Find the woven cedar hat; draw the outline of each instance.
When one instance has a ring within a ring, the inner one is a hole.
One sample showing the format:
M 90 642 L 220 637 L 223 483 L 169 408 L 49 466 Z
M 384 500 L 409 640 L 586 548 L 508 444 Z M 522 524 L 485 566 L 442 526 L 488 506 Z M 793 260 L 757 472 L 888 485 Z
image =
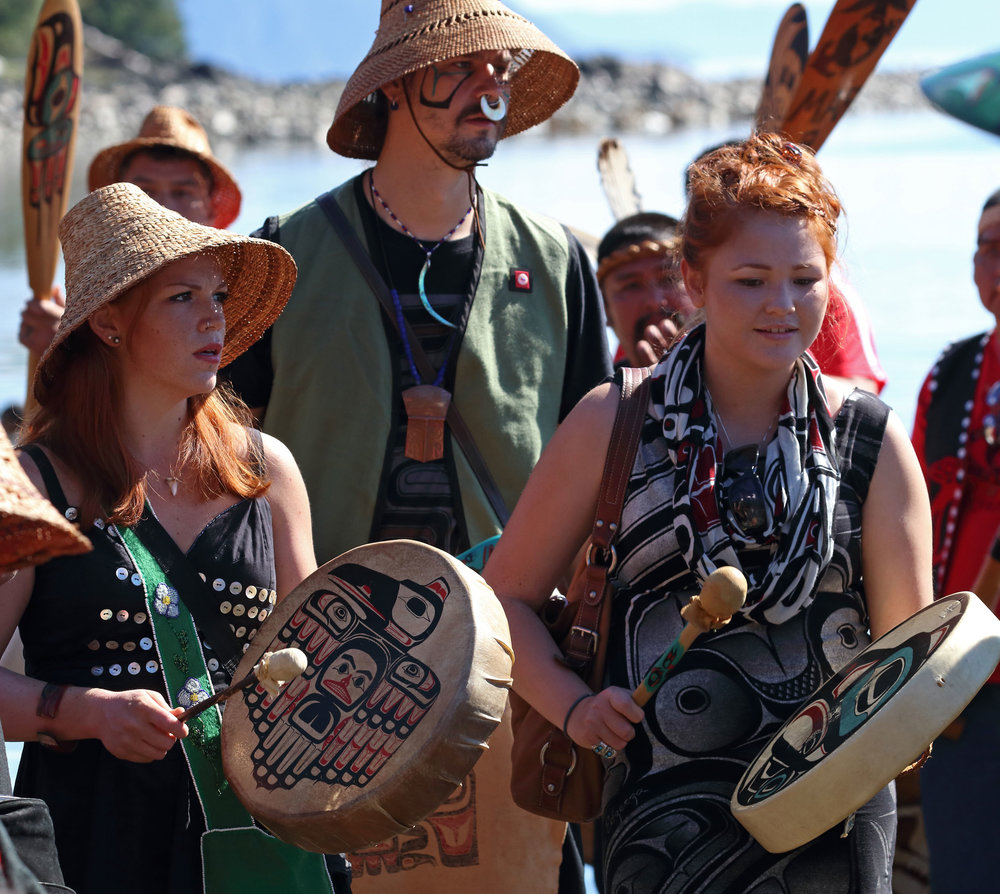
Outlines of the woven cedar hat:
M 136 138 L 107 148 L 98 153 L 91 163 L 88 174 L 88 189 L 92 191 L 119 181 L 123 164 L 135 151 L 156 146 L 173 147 L 188 153 L 206 165 L 212 176 L 211 193 L 214 216 L 213 225 L 223 229 L 232 224 L 239 214 L 242 198 L 240 189 L 230 172 L 212 156 L 207 134 L 200 123 L 185 109 L 157 105 L 147 115 Z
M 208 253 L 214 256 L 226 278 L 229 296 L 225 304 L 226 335 L 221 361 L 223 367 L 254 343 L 278 316 L 288 300 L 296 278 L 296 266 L 290 255 L 277 244 L 197 224 L 158 204 L 133 184 L 116 183 L 91 193 L 66 213 L 58 228 L 65 261 L 66 308 L 55 336 L 38 363 L 34 386 L 37 396 L 40 379 L 49 374 L 49 364 L 71 333 L 84 324 L 91 315 L 168 264 L 193 255 Z
M 534 25 L 495 0 L 382 0 L 380 23 L 373 45 L 344 88 L 327 139 L 330 148 L 343 156 L 375 160 L 382 148 L 382 134 L 371 97 L 382 86 L 407 74 L 454 57 L 482 51 L 510 50 L 514 57 L 511 78 L 511 98 L 505 136 L 516 134 L 546 120 L 573 95 L 580 77 L 576 64 Z
M 41 495 L 24 472 L 6 435 L 0 431 L 0 574 L 46 561 L 56 556 L 86 552 L 92 548 L 90 542 Z

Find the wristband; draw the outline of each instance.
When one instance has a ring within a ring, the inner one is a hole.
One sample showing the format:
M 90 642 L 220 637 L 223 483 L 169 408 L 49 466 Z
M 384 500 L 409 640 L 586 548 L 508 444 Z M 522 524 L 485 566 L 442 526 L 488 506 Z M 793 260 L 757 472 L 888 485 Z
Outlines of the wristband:
M 46 683 L 43 687 L 36 710 L 36 716 L 49 719 L 54 719 L 62 698 L 69 686 L 64 684 Z M 74 741 L 62 742 L 46 730 L 38 730 L 37 739 L 42 746 L 48 749 L 64 753 L 71 752 L 78 744 Z
M 62 698 L 66 691 L 69 687 L 64 684 L 55 684 L 50 682 L 45 684 L 41 692 L 38 704 L 36 710 L 36 716 L 45 718 L 54 719 Z
M 595 693 L 586 693 L 575 700 L 566 713 L 562 729 L 563 734 L 568 738 L 570 738 L 568 731 L 568 723 L 573 712 L 581 702 L 595 695 Z

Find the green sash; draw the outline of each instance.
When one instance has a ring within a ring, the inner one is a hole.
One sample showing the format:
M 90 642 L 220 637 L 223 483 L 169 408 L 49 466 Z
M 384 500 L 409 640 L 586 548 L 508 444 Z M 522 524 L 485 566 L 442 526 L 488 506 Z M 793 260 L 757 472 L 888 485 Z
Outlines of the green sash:
M 288 889 L 305 894 L 334 894 L 324 857 L 283 842 L 258 828 L 225 779 L 221 759 L 221 713 L 216 705 L 188 721 L 189 734 L 181 743 L 205 817 L 207 830 L 202 837 L 202 850 L 205 894 L 244 894 Z M 213 689 L 193 618 L 159 564 L 134 531 L 121 526 L 120 534 L 140 573 L 171 707 L 189 707 L 212 696 Z

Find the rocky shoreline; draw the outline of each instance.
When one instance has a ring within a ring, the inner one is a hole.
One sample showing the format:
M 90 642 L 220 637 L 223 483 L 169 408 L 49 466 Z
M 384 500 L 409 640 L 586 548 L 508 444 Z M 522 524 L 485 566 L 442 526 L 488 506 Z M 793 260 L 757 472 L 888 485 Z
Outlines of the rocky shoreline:
M 85 30 L 85 80 L 80 120 L 80 145 L 84 152 L 132 137 L 146 113 L 155 103 L 187 107 L 205 126 L 213 144 L 230 143 L 243 146 L 270 143 L 322 143 L 344 85 L 342 81 L 271 84 L 252 80 L 207 65 L 185 66 L 155 62 L 89 26 Z M 670 65 L 626 63 L 609 57 L 580 60 L 581 81 L 574 97 L 535 133 L 541 136 L 586 135 L 662 135 L 689 128 L 719 128 L 751 120 L 760 95 L 761 78 L 703 82 Z M 847 114 L 923 109 L 930 106 L 918 87 L 920 71 L 873 74 Z M 14 76 L 23 64 L 10 61 L 0 82 L 0 151 L 6 152 L 20 143 L 24 75 Z

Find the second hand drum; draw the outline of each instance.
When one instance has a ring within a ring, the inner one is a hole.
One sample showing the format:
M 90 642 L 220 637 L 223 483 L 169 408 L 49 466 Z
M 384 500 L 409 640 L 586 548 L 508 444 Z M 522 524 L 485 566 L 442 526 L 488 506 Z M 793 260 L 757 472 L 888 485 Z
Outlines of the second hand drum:
M 260 629 L 234 676 L 241 679 L 265 652 L 298 647 L 307 657 L 307 669 L 274 697 L 259 685 L 232 699 L 225 711 L 222 730 L 223 768 L 234 791 L 250 813 L 279 838 L 308 850 L 326 853 L 351 852 L 389 838 L 419 823 L 449 797 L 485 750 L 506 706 L 513 658 L 505 615 L 491 588 L 462 562 L 435 548 L 411 541 L 391 541 L 361 546 L 323 565 L 281 602 Z
M 824 683 L 784 725 L 744 773 L 731 800 L 732 815 L 770 852 L 781 853 L 801 846 L 846 819 L 849 830 L 853 813 L 911 764 L 964 708 L 986 681 L 1000 659 L 1000 621 L 973 592 L 964 592 L 940 599 L 917 612 L 866 647 L 851 662 Z

